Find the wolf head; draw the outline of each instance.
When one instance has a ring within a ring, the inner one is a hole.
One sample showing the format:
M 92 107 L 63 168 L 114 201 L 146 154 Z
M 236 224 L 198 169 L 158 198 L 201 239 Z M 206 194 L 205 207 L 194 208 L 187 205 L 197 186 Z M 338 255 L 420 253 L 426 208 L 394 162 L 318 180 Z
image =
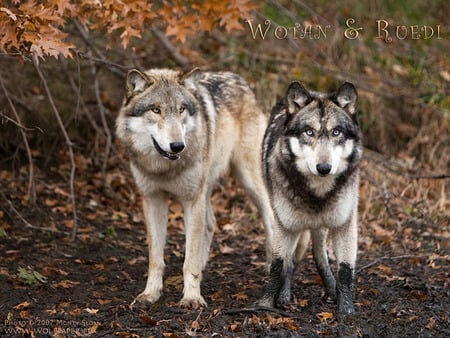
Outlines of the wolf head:
M 190 117 L 194 115 L 196 110 L 196 101 L 191 91 L 187 88 L 186 81 L 196 69 L 184 74 L 175 71 L 164 69 L 155 69 L 144 72 L 137 70 L 132 70 L 127 74 L 126 83 L 126 95 L 123 106 L 117 119 L 117 135 L 129 146 L 138 151 L 148 155 L 159 155 L 166 159 L 175 160 L 180 159 L 180 153 L 186 148 L 186 133 L 190 127 Z
M 284 100 L 287 116 L 285 130 L 285 139 L 286 145 L 285 149 L 293 158 L 299 171 L 306 175 L 322 176 L 339 175 L 349 168 L 352 162 L 357 162 L 361 156 L 361 149 L 359 145 L 361 134 L 357 116 L 357 93 L 355 87 L 350 83 L 346 82 L 334 93 L 329 94 L 307 91 L 300 82 L 295 81 L 288 87 Z

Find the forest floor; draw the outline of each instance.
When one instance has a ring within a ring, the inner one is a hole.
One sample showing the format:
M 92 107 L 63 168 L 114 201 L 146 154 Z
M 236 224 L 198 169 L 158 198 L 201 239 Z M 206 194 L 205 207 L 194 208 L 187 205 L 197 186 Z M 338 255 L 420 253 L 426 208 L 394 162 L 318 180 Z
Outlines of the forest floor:
M 7 337 L 182 337 L 188 336 L 207 337 L 450 337 L 449 220 L 444 211 L 424 200 L 412 203 L 406 191 L 397 194 L 392 182 L 410 187 L 421 184 L 413 179 L 405 179 L 382 166 L 371 153 L 363 160 L 362 169 L 358 257 L 355 294 L 356 314 L 342 318 L 337 315 L 334 301 L 326 298 L 309 249 L 306 259 L 300 262 L 294 277 L 292 300 L 284 311 L 272 312 L 245 310 L 260 296 L 267 277 L 264 267 L 264 233 L 259 216 L 242 189 L 228 176 L 221 180 L 212 198 L 217 220 L 216 231 L 202 285 L 202 293 L 209 306 L 195 310 L 180 308 L 178 303 L 182 296 L 182 269 L 184 253 L 183 216 L 181 206 L 171 202 L 165 258 L 166 265 L 163 297 L 155 304 L 147 307 L 130 308 L 130 303 L 145 287 L 147 267 L 147 252 L 140 198 L 122 155 L 113 155 L 107 174 L 103 176 L 85 157 L 77 155 L 78 170 L 75 181 L 78 222 L 76 241 L 70 240 L 73 228 L 72 205 L 68 200 L 67 154 L 59 153 L 56 162 L 37 172 L 35 178 L 36 191 L 40 197 L 35 204 L 26 198 L 26 169 L 13 175 L 11 171 L 0 171 L 2 186 L 0 197 L 0 290 L 0 337 Z M 442 180 L 426 179 L 429 190 L 441 191 Z

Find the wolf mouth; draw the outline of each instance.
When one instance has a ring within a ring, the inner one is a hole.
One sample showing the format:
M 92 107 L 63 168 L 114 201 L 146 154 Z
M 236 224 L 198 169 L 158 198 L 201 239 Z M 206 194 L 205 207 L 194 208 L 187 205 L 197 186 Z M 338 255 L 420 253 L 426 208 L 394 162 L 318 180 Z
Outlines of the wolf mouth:
M 174 161 L 172 160 L 176 160 L 180 159 L 180 155 L 171 153 L 169 153 L 163 150 L 155 139 L 152 136 L 153 143 L 155 148 L 158 152 L 159 154 L 165 158 Z

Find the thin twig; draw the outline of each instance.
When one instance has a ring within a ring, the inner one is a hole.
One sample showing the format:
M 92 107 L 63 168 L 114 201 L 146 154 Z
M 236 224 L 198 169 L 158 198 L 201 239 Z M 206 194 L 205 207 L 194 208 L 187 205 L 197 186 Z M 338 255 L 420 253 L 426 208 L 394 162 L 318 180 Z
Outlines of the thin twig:
M 34 172 L 33 159 L 28 141 L 26 135 L 26 131 L 30 129 L 23 127 L 23 125 L 20 116 L 17 111 L 14 105 L 4 84 L 3 78 L 0 73 L 0 84 L 10 107 L 17 121 L 15 121 L 9 118 L 7 119 L 11 121 L 19 128 L 26 150 L 29 164 L 29 176 L 27 193 L 30 198 L 32 198 L 33 202 L 36 201 L 36 192 L 34 186 Z
M 165 34 L 160 31 L 159 29 L 154 26 L 152 26 L 151 30 L 154 35 L 166 49 L 170 54 L 173 59 L 184 69 L 187 70 L 191 68 L 192 68 L 192 66 L 188 59 L 179 53 L 173 45 L 165 35 Z
M 121 77 L 125 77 L 126 67 L 109 61 L 107 59 L 102 52 L 98 49 L 90 38 L 88 32 L 84 28 L 77 20 L 72 20 L 75 26 L 80 34 L 81 38 L 84 40 L 87 45 L 99 58 L 95 58 L 90 55 L 86 55 L 82 53 L 77 54 L 82 58 L 86 58 L 99 63 L 103 64 L 108 67 L 111 72 L 120 75 Z
M 275 313 L 285 317 L 295 317 L 295 313 L 290 313 L 280 309 L 270 307 L 260 306 L 252 306 L 248 307 L 240 308 L 235 308 L 222 311 L 223 314 L 231 315 L 235 314 L 246 313 L 253 313 L 266 312 Z
M 19 122 L 0 112 L 0 117 L 5 120 L 12 123 L 19 128 L 23 129 L 25 131 L 31 131 L 35 130 L 33 128 L 29 128 L 24 126 Z M 5 93 L 5 97 L 6 95 L 9 99 L 9 93 Z M 2 89 L 5 90 L 5 88 L 3 85 L 3 81 L 2 83 Z M 43 131 L 39 128 L 36 129 L 40 130 L 41 132 Z M 1 74 L 0 77 L 1 78 Z M 1 82 L 1 79 L 0 80 Z
M 73 217 L 74 222 L 72 232 L 72 240 L 75 240 L 77 232 L 77 216 L 75 199 L 74 184 L 76 165 L 73 150 L 73 146 L 69 136 L 63 122 L 59 112 L 54 102 L 52 95 L 45 77 L 39 65 L 39 61 L 37 56 L 33 54 L 33 63 L 36 70 L 41 80 L 45 90 L 47 97 L 52 108 L 62 133 L 65 139 L 69 152 L 70 159 L 71 163 L 70 186 L 70 198 L 72 203 Z
M 99 110 L 104 132 L 106 137 L 106 145 L 104 155 L 103 154 L 102 173 L 103 177 L 107 176 L 106 175 L 106 170 L 107 164 L 111 150 L 112 142 L 112 137 L 106 118 L 106 109 L 101 98 L 100 87 L 97 74 L 98 74 L 97 68 L 94 63 L 90 60 L 91 66 L 91 72 L 94 78 L 94 87 L 96 99 Z
M 37 230 L 45 232 L 60 233 L 66 233 L 54 228 L 45 227 L 41 227 L 35 226 L 28 222 L 20 213 L 14 206 L 14 204 L 6 197 L 4 193 L 0 193 L 3 198 L 8 204 L 10 208 L 19 219 L 25 224 L 26 228 L 28 228 L 33 230 Z
M 356 272 L 357 273 L 361 272 L 361 271 L 371 267 L 385 260 L 399 260 L 403 259 L 420 258 L 427 258 L 431 255 L 403 255 L 399 256 L 386 256 L 380 257 L 375 260 L 374 261 L 363 266 L 359 268 Z

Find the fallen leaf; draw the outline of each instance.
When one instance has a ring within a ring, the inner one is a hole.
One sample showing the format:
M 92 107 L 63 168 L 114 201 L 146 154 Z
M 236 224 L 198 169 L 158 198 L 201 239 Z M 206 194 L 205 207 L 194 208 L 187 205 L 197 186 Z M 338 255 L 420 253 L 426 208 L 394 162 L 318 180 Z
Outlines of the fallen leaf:
M 333 313 L 329 312 L 320 312 L 322 313 L 318 313 L 317 316 L 321 321 L 321 322 L 333 319 L 334 317 Z
M 427 327 L 430 331 L 431 330 L 435 329 L 436 325 L 436 321 L 432 316 L 429 320 L 429 322 L 426 326 L 426 329 Z
M 167 338 L 180 338 L 180 336 L 178 334 L 174 333 L 165 333 L 167 332 L 163 333 L 163 336 Z
M 223 254 L 230 254 L 235 252 L 235 250 L 227 245 L 225 244 L 223 245 L 219 244 L 219 251 Z
M 231 296 L 233 300 L 234 299 L 240 301 L 247 301 L 248 299 L 248 294 L 247 296 L 244 292 L 240 292 L 240 293 L 235 294 Z
M 13 307 L 13 309 L 20 310 L 24 309 L 30 306 L 32 303 L 28 301 L 25 301 Z
M 230 330 L 233 332 L 238 332 L 239 330 L 239 325 L 237 324 L 231 324 L 230 326 Z
M 75 286 L 80 284 L 80 282 L 77 282 L 68 280 L 64 280 L 58 283 L 53 284 L 54 287 L 61 287 L 66 289 L 71 288 Z
M 191 328 L 195 330 L 196 331 L 200 330 L 201 326 L 199 322 L 196 320 L 194 320 L 191 324 Z
M 97 302 L 102 306 L 106 305 L 112 302 L 112 300 L 110 299 L 102 300 L 104 299 L 97 299 Z
M 308 300 L 306 299 L 302 299 L 301 301 L 300 299 L 299 305 L 302 307 L 304 307 L 308 305 Z
M 154 326 L 158 323 L 158 321 L 150 317 L 146 316 L 141 316 L 140 319 L 144 324 Z
M 91 314 L 95 314 L 98 313 L 99 309 L 86 308 L 84 309 L 87 313 Z
M 24 310 L 22 311 L 20 311 L 19 316 L 22 318 L 30 318 L 30 313 L 28 311 Z

